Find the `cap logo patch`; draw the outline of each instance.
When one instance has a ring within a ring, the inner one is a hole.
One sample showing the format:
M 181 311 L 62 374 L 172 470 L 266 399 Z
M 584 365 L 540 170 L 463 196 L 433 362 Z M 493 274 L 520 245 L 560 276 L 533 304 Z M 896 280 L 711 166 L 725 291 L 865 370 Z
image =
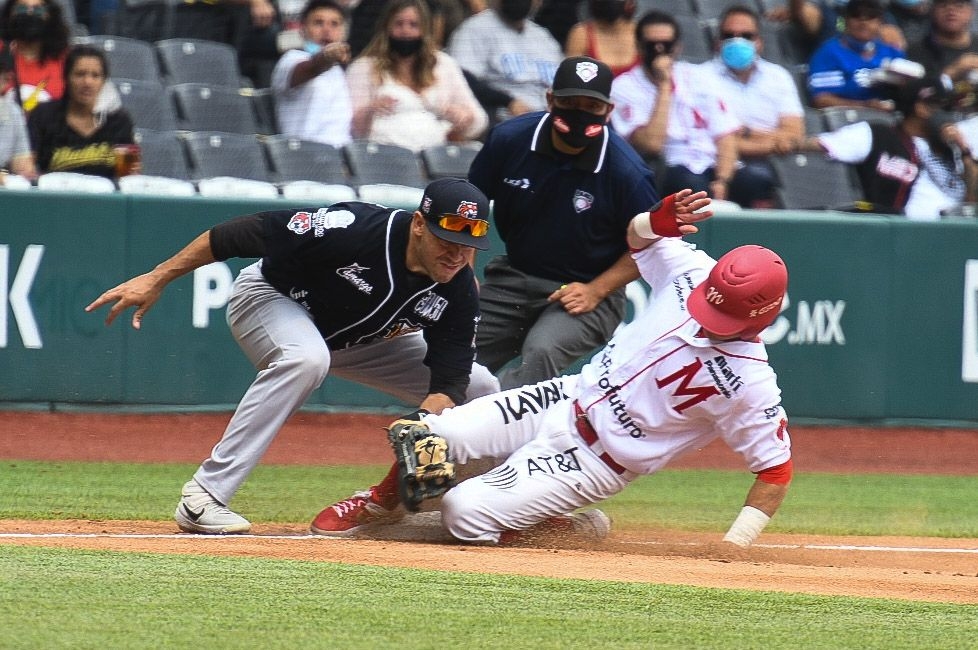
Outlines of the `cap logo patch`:
M 422 206 L 422 212 L 426 214 L 430 212 L 432 201 L 431 197 L 426 195 L 423 199 Z
M 456 212 L 460 216 L 472 219 L 479 219 L 478 210 L 478 204 L 474 202 L 461 201 Z
M 717 291 L 715 287 L 710 287 L 706 293 L 706 300 L 714 305 L 718 305 L 724 303 L 724 298 L 723 294 Z
M 594 62 L 588 61 L 584 61 L 576 63 L 576 75 L 585 83 L 587 83 L 594 79 L 598 74 L 598 66 Z

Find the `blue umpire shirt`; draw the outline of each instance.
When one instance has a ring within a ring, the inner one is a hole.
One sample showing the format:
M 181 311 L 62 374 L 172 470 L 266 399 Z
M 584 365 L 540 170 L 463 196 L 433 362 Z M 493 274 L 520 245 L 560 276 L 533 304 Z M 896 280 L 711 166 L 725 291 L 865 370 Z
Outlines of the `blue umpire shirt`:
M 468 179 L 494 201 L 493 220 L 512 267 L 527 274 L 560 282 L 589 282 L 613 265 L 627 251 L 626 232 L 628 223 L 635 214 L 647 210 L 659 200 L 648 166 L 625 140 L 605 126 L 603 134 L 578 155 L 570 155 L 554 150 L 551 139 L 551 119 L 549 113 L 537 112 L 513 118 L 496 126 L 471 165 Z

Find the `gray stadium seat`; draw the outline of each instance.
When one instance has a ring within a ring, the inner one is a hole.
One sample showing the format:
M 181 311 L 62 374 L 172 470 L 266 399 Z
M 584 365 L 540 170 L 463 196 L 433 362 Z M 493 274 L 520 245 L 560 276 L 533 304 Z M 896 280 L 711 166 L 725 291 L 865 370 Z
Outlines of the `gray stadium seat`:
M 780 207 L 788 209 L 823 210 L 827 209 L 852 210 L 856 202 L 861 200 L 861 192 L 857 187 L 852 168 L 847 164 L 833 160 L 818 152 L 808 152 L 771 156 L 770 160 L 777 174 L 780 184 L 776 191 Z
M 272 180 L 261 144 L 255 135 L 249 135 L 215 131 L 190 132 L 183 136 L 191 164 L 192 177 L 196 180 L 217 177 L 233 177 L 268 182 Z
M 113 80 L 119 93 L 122 104 L 132 119 L 135 127 L 163 131 L 177 129 L 177 119 L 172 101 L 168 98 L 164 87 L 157 81 L 147 81 L 136 79 L 126 79 L 114 78 Z
M 280 182 L 299 181 L 314 181 L 327 184 L 349 184 L 350 180 L 346 171 L 343 153 L 335 147 L 322 143 L 302 140 L 281 135 L 264 138 L 264 145 L 276 179 Z
M 191 176 L 186 153 L 183 143 L 178 132 L 172 130 L 160 131 L 143 128 L 137 128 L 134 134 L 136 143 L 141 146 L 142 168 L 142 174 L 154 176 L 160 176 L 185 180 L 189 180 Z
M 196 39 L 174 39 L 158 40 L 154 45 L 160 60 L 161 68 L 168 84 L 197 83 L 220 85 L 237 88 L 243 85 L 235 48 L 225 43 Z
M 176 107 L 179 127 L 190 131 L 220 131 L 247 134 L 257 134 L 258 126 L 251 100 L 234 88 L 196 83 L 186 83 L 169 86 L 169 91 Z
M 467 178 L 469 169 L 473 160 L 481 148 L 480 143 L 462 143 L 460 144 L 448 144 L 440 146 L 426 148 L 420 152 L 421 159 L 427 171 L 429 178 L 433 179 L 449 177 Z
M 392 184 L 418 188 L 425 188 L 427 182 L 421 170 L 419 157 L 408 149 L 392 145 L 387 145 L 364 141 L 354 141 L 343 148 L 355 185 Z
M 110 76 L 114 79 L 120 78 L 159 82 L 160 84 L 162 79 L 155 49 L 151 44 L 144 41 L 119 36 L 97 35 L 91 35 L 76 40 L 76 42 L 87 44 L 99 48 L 104 52 L 109 63 Z

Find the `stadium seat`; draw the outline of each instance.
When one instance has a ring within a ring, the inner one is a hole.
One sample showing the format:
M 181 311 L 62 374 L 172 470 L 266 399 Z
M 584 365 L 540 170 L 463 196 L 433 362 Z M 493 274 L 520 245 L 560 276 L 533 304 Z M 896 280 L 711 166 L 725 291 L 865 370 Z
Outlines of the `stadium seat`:
M 198 191 L 200 195 L 205 197 L 266 199 L 267 198 L 279 198 L 278 188 L 273 183 L 235 177 L 214 177 L 200 180 L 198 184 Z
M 120 78 L 162 83 L 162 78 L 157 59 L 156 51 L 152 45 L 144 41 L 117 36 L 99 35 L 92 35 L 75 40 L 101 49 L 105 54 L 109 64 L 110 77 L 115 81 Z
M 253 112 L 256 117 L 257 125 L 257 133 L 263 135 L 271 135 L 278 134 L 279 130 L 277 122 L 274 94 L 270 88 L 252 89 L 254 88 L 241 88 L 240 93 L 249 98 L 252 104 Z
M 235 88 L 197 83 L 184 83 L 170 86 L 168 90 L 173 100 L 178 116 L 178 127 L 192 131 L 220 131 L 244 134 L 256 134 L 258 130 L 257 122 L 250 99 L 242 94 Z
M 895 113 L 867 107 L 840 107 L 821 108 L 827 130 L 834 131 L 844 126 L 862 121 L 895 125 L 899 122 L 898 117 Z
M 163 131 L 177 129 L 177 120 L 173 103 L 167 96 L 165 89 L 158 81 L 150 81 L 135 79 L 114 78 L 113 80 L 119 93 L 122 105 L 129 114 L 135 127 Z
M 114 193 L 116 188 L 112 180 L 104 177 L 71 172 L 49 172 L 39 176 L 37 180 L 37 189 L 45 191 L 56 191 L 78 193 L 105 194 Z
M 272 180 L 261 145 L 256 136 L 226 132 L 211 131 L 186 133 L 183 137 L 191 164 L 192 178 L 199 180 L 217 177 L 232 177 L 267 182 Z
M 430 179 L 449 177 L 467 178 L 469 169 L 473 160 L 481 148 L 481 144 L 477 142 L 460 144 L 449 144 L 427 148 L 421 151 L 420 156 Z
M 681 42 L 682 50 L 678 57 L 682 60 L 694 63 L 702 63 L 714 57 L 709 34 L 700 19 L 696 15 L 676 14 L 674 16 L 681 30 Z
M 424 188 L 427 182 L 421 170 L 419 157 L 411 150 L 393 145 L 380 144 L 366 141 L 354 141 L 343 148 L 355 185 L 384 184 L 395 184 L 409 187 Z
M 318 183 L 348 185 L 350 180 L 346 171 L 342 151 L 324 143 L 306 141 L 281 135 L 265 138 L 264 143 L 276 180 L 280 182 L 303 181 L 314 181 Z
M 235 49 L 226 43 L 196 39 L 183 39 L 176 38 L 157 41 L 154 45 L 160 60 L 161 68 L 169 85 L 185 83 L 199 83 L 237 88 L 242 86 L 242 78 Z
M 148 129 L 136 128 L 134 141 L 141 146 L 141 158 L 142 174 L 153 176 L 159 176 L 185 180 L 189 180 L 191 175 L 184 146 L 177 131 L 157 131 Z
M 315 202 L 325 205 L 346 201 L 355 201 L 359 197 L 352 187 L 341 184 L 328 184 L 311 181 L 300 180 L 283 183 L 280 188 L 283 197 L 287 199 Z
M 121 177 L 118 181 L 119 190 L 122 194 L 133 195 L 158 196 L 193 196 L 197 194 L 197 190 L 192 182 L 168 177 L 138 174 Z
M 804 109 L 804 116 L 805 134 L 810 135 L 821 133 L 827 130 L 822 110 L 806 106 Z
M 861 193 L 855 182 L 853 172 L 849 165 L 830 159 L 822 153 L 810 152 L 771 156 L 770 160 L 778 176 L 779 184 L 776 193 L 781 208 L 790 209 L 823 210 L 827 209 L 852 210 L 857 202 L 861 200 Z

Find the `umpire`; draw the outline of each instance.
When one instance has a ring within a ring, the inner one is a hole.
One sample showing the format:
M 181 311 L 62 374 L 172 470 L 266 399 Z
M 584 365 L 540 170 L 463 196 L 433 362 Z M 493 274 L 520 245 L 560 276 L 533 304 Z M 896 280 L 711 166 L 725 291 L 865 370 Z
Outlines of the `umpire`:
M 260 460 L 282 426 L 330 373 L 378 389 L 433 413 L 500 388 L 488 369 L 473 363 L 475 330 L 478 319 L 478 292 L 470 262 L 475 250 L 488 248 L 488 200 L 476 187 L 461 179 L 441 179 L 428 185 L 418 210 L 411 212 L 358 202 L 339 203 L 320 209 L 270 211 L 239 217 L 213 227 L 158 267 L 106 291 L 86 308 L 87 312 L 113 302 L 105 323 L 109 324 L 128 307 L 136 307 L 131 326 L 139 330 L 143 317 L 171 281 L 209 263 L 234 257 L 257 257 L 261 260 L 243 269 L 234 282 L 226 313 L 232 334 L 259 373 L 239 403 L 220 441 L 184 488 L 174 516 L 180 528 L 188 532 L 216 534 L 249 532 L 251 523 L 226 506 Z
M 633 215 L 647 210 L 658 201 L 650 170 L 629 144 L 606 126 L 613 107 L 610 98 L 612 75 L 608 65 L 588 57 L 568 57 L 560 63 L 547 97 L 548 112 L 536 112 L 514 118 L 495 127 L 470 168 L 469 180 L 494 201 L 494 221 L 507 253 L 488 262 L 480 296 L 481 320 L 476 344 L 478 361 L 498 374 L 503 388 L 532 384 L 558 375 L 577 359 L 606 343 L 624 317 L 626 301 L 623 287 L 640 276 L 626 246 L 626 228 Z M 521 356 L 520 363 L 503 369 L 509 362 Z

